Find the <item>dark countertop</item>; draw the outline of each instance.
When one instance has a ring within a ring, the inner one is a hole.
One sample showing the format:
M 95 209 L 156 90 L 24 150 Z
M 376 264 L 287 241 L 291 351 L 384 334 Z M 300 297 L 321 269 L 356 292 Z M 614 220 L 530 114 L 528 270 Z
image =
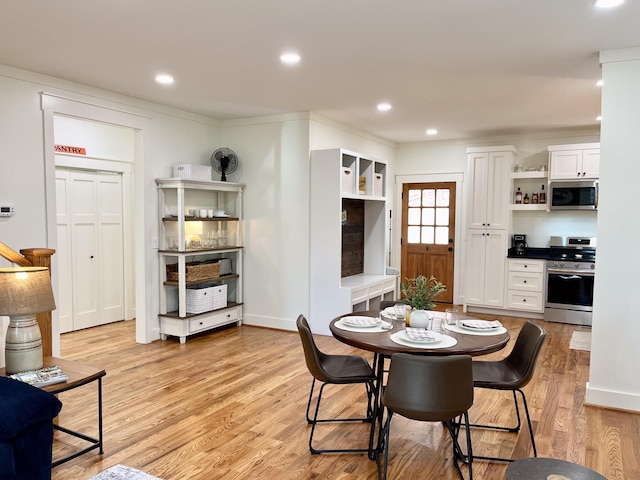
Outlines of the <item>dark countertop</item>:
M 525 258 L 532 259 L 547 260 L 549 256 L 549 248 L 544 248 L 528 247 L 524 249 L 524 255 L 516 255 L 516 248 L 509 248 L 508 253 L 508 258 Z

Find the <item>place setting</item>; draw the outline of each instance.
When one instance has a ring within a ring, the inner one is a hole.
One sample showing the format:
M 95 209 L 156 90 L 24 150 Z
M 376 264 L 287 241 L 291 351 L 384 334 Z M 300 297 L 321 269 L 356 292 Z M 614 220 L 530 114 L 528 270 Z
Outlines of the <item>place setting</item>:
M 391 322 L 384 320 L 380 317 L 350 315 L 340 318 L 335 324 L 336 327 L 342 330 L 363 333 L 370 333 L 388 331 L 394 327 Z
M 499 335 L 507 333 L 507 329 L 497 320 L 492 321 L 469 318 L 459 318 L 457 311 L 453 312 L 448 309 L 446 313 L 445 321 L 444 325 L 446 330 L 461 334 L 489 336 L 494 335 Z
M 444 320 L 439 317 L 430 317 L 427 328 L 421 328 L 408 326 L 390 335 L 390 340 L 398 344 L 409 347 L 430 349 L 447 348 L 457 345 L 457 341 L 454 337 L 449 336 L 444 333 Z

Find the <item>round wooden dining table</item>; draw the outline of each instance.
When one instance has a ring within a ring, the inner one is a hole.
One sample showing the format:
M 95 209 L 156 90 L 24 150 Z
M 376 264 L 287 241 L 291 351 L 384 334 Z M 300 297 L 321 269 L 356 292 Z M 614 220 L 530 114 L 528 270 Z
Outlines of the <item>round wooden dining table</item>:
M 456 342 L 454 346 L 443 348 L 426 348 L 422 345 L 414 347 L 397 343 L 391 339 L 391 335 L 399 331 L 399 327 L 403 329 L 402 322 L 394 321 L 392 330 L 371 332 L 361 328 L 357 331 L 350 331 L 339 328 L 336 324 L 343 317 L 356 315 L 363 316 L 378 317 L 380 311 L 374 310 L 341 315 L 330 322 L 330 329 L 332 334 L 337 340 L 354 347 L 388 357 L 395 353 L 409 353 L 421 355 L 451 355 L 458 354 L 474 356 L 489 354 L 503 349 L 507 344 L 510 338 L 508 332 L 495 335 L 479 335 L 458 333 L 446 330 L 446 335 L 455 338 Z
M 335 324 L 344 317 L 351 316 L 362 316 L 377 317 L 381 314 L 379 310 L 349 313 L 333 319 L 330 324 L 330 330 L 336 339 L 348 345 L 375 353 L 372 367 L 376 373 L 377 380 L 373 394 L 373 419 L 371 426 L 369 445 L 369 458 L 375 460 L 379 451 L 379 447 L 375 445 L 375 438 L 376 430 L 381 427 L 384 407 L 382 403 L 381 393 L 384 382 L 385 360 L 395 353 L 407 353 L 419 355 L 464 355 L 477 356 L 492 353 L 500 350 L 506 346 L 510 339 L 509 333 L 504 328 L 503 332 L 493 335 L 465 333 L 460 328 L 458 332 L 445 330 L 446 335 L 455 339 L 455 345 L 429 349 L 427 345 L 415 345 L 395 343 L 391 338 L 392 335 L 404 329 L 404 322 L 395 320 L 390 322 L 393 326 L 391 330 L 380 331 L 380 329 L 356 328 L 346 330 Z

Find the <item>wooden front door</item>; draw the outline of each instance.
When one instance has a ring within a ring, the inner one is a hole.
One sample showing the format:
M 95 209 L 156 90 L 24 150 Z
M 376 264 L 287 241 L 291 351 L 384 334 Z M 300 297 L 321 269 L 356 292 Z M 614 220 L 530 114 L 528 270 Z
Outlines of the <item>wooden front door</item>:
M 456 182 L 409 183 L 403 185 L 402 204 L 401 265 L 401 281 L 421 275 L 429 276 L 433 275 L 447 286 L 447 290 L 438 296 L 437 302 L 453 303 L 454 266 L 455 212 Z

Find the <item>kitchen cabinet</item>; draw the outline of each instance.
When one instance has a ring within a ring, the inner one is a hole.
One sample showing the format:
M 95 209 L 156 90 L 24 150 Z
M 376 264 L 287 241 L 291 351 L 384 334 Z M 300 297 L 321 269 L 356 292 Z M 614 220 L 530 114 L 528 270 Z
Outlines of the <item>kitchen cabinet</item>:
M 387 162 L 344 149 L 312 150 L 310 169 L 310 275 L 309 279 L 310 295 L 310 305 L 309 320 L 315 333 L 330 334 L 329 321 L 345 312 L 375 309 L 381 300 L 395 300 L 398 294 L 397 281 L 399 277 L 398 272 L 388 268 L 386 262 L 388 250 L 389 210 L 387 199 Z M 353 247 L 349 254 L 358 260 L 347 271 L 343 269 L 344 251 Z M 358 215 L 358 225 L 351 224 L 356 211 Z M 351 242 L 352 235 L 357 235 L 357 241 Z M 352 233 L 351 228 L 357 228 L 357 233 Z
M 505 270 L 508 234 L 506 230 L 485 230 L 467 229 L 467 251 L 465 286 L 465 305 L 499 308 L 504 307 L 505 283 Z
M 507 260 L 507 308 L 512 310 L 527 311 L 539 313 L 544 312 L 545 260 L 517 259 L 511 258 Z
M 495 147 L 467 148 L 469 186 L 468 195 L 467 228 L 479 228 L 508 229 L 510 218 L 509 206 L 511 202 L 510 195 L 510 176 L 512 171 L 516 151 L 513 146 L 501 146 Z
M 549 172 L 550 180 L 566 180 L 595 179 L 599 179 L 600 149 L 600 143 L 591 143 L 589 144 L 557 145 L 548 147 L 549 154 L 550 174 Z
M 158 198 L 160 302 L 160 336 L 165 341 L 169 335 L 179 337 L 181 343 L 185 343 L 188 336 L 230 323 L 241 325 L 243 314 L 242 272 L 243 268 L 243 211 L 242 204 L 244 185 L 228 182 L 173 179 L 156 179 Z M 224 216 L 212 216 L 216 210 L 224 212 Z M 206 295 L 214 296 L 209 304 Z

